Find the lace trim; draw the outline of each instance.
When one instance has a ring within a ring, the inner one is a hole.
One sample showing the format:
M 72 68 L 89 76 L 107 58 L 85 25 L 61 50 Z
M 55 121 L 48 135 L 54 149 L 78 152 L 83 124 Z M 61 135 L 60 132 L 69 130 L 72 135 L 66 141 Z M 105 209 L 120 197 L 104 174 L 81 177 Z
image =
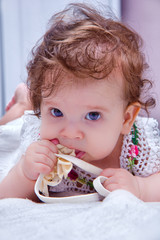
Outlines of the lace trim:
M 61 183 L 56 186 L 52 187 L 53 186 L 49 186 L 49 194 L 52 195 L 54 194 L 52 193 L 63 192 L 68 192 L 87 193 L 91 193 L 95 192 L 93 185 L 93 181 L 97 176 L 88 172 L 87 172 L 80 168 L 75 165 L 73 165 L 73 167 L 70 173 L 67 178 L 62 180 Z
M 24 123 L 21 132 L 21 143 L 20 147 L 22 152 L 24 153 L 28 147 L 31 143 L 36 141 L 40 139 L 40 134 L 39 136 L 40 130 L 40 126 L 41 120 L 36 116 L 35 116 L 33 111 L 25 111 L 23 118 Z
M 158 122 L 155 120 L 151 118 L 147 118 L 137 117 L 136 121 L 135 121 L 137 128 L 137 138 L 138 142 L 137 146 L 138 148 L 138 156 L 137 154 L 135 161 L 134 159 L 134 164 L 132 167 L 132 173 L 135 175 L 144 176 L 148 176 L 155 173 L 160 171 L 160 139 L 158 126 Z M 132 139 L 132 132 L 128 133 L 130 134 L 124 136 L 122 149 L 120 159 L 120 165 L 121 167 L 126 169 L 129 171 L 131 171 L 129 159 L 130 157 L 130 152 L 132 148 L 133 144 Z
M 134 175 L 133 171 L 134 170 L 132 170 L 136 160 L 137 160 L 136 158 L 139 152 L 138 148 L 137 144 L 138 146 L 138 132 L 136 124 L 134 123 L 132 128 L 131 131 L 132 137 L 132 141 L 133 145 L 132 145 L 130 150 L 129 152 L 130 156 L 128 160 L 129 164 L 130 172 L 132 172 Z

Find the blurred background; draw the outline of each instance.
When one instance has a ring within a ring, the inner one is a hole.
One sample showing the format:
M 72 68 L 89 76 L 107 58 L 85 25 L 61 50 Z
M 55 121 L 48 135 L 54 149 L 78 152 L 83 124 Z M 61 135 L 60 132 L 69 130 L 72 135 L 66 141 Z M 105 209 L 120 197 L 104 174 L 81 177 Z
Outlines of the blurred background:
M 36 43 L 45 32 L 47 27 L 47 23 L 53 14 L 58 11 L 63 10 L 66 5 L 71 2 L 83 2 L 92 3 L 95 5 L 104 4 L 109 6 L 118 19 L 128 24 L 138 32 L 142 37 L 144 41 L 144 51 L 150 67 L 149 71 L 147 73 L 147 77 L 155 81 L 154 89 L 153 89 L 157 102 L 156 108 L 151 111 L 151 116 L 155 117 L 160 121 L 160 52 L 160 25 L 159 27 L 160 19 L 160 0 L 98 0 L 74 1 L 66 0 L 0 0 L 0 117 L 4 114 L 6 105 L 11 98 L 18 83 L 26 81 L 27 74 L 26 71 L 26 65 L 30 57 L 31 50 Z

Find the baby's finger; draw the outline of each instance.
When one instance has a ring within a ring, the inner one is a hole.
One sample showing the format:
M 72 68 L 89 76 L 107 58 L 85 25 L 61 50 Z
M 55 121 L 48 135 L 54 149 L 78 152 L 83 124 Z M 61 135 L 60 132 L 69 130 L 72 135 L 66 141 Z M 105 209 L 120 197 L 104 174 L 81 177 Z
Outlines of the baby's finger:
M 38 163 L 36 167 L 37 172 L 40 174 L 49 174 L 51 172 L 51 168 L 48 166 L 42 163 Z
M 32 180 L 37 180 L 37 179 L 39 175 L 39 174 L 43 174 L 46 175 L 50 173 L 51 172 L 51 168 L 48 166 L 42 163 L 34 163 L 32 171 L 29 171 L 26 176 L 28 176 L 26 177 Z
M 46 158 L 50 158 L 55 164 L 57 161 L 57 157 L 56 157 L 54 152 L 53 152 L 47 147 L 43 145 L 41 145 L 40 148 L 37 149 L 38 158 L 40 157 L 38 156 L 43 156 L 44 160 Z
M 116 183 L 117 185 L 117 180 L 116 176 L 111 176 L 113 177 L 110 177 L 106 180 L 104 181 L 103 185 L 108 186 L 106 185 L 115 184 Z
M 108 190 L 108 191 L 112 191 L 111 192 L 120 188 L 118 184 L 117 183 L 113 183 L 109 184 L 107 183 L 107 179 L 103 184 L 104 188 Z
M 47 140 L 43 140 L 39 141 L 39 147 L 40 147 L 37 151 L 37 153 L 43 154 L 50 158 L 55 162 L 57 161 L 57 157 L 55 156 L 56 155 L 54 154 L 58 152 L 57 148 L 54 144 Z
M 57 153 L 58 152 L 57 147 L 57 146 L 48 140 L 41 140 L 38 142 L 40 146 L 44 146 L 48 148 L 48 149 L 54 153 Z
M 103 170 L 100 175 L 107 177 L 108 177 L 108 178 L 113 176 L 113 174 L 114 176 L 116 172 L 120 170 L 116 168 L 107 168 Z
M 41 163 L 49 167 L 50 167 L 51 171 L 52 169 L 56 163 L 56 159 L 55 155 L 54 158 L 47 157 L 46 155 L 41 154 L 40 153 L 38 157 L 37 155 L 37 160 L 36 158 L 35 163 Z

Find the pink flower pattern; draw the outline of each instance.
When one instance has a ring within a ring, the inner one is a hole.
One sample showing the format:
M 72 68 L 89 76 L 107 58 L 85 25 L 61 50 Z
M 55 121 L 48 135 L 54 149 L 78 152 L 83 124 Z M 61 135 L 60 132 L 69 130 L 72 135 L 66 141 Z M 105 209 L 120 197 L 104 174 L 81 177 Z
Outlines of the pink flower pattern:
M 131 158 L 136 158 L 136 157 L 138 154 L 138 149 L 137 145 L 132 145 L 131 148 L 130 152 Z
M 138 146 L 138 134 L 137 125 L 136 127 L 135 122 L 132 129 L 132 143 L 131 148 L 129 152 L 130 155 L 128 161 L 129 162 L 128 166 L 131 172 L 134 174 L 133 171 L 133 167 L 135 163 L 136 158 L 139 152 L 138 148 L 137 144 Z

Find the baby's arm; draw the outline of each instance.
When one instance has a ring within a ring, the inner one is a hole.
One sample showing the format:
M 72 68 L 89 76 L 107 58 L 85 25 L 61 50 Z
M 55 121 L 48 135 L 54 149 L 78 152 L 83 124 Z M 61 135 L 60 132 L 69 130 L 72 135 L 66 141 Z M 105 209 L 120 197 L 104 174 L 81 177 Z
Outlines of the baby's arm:
M 54 144 L 47 140 L 43 140 L 31 144 L 28 148 L 25 154 L 25 155 L 22 156 L 20 160 L 17 164 L 8 174 L 0 184 L 0 198 L 11 198 L 9 197 L 28 198 L 33 200 L 37 200 L 37 199 L 34 192 L 34 188 L 35 182 L 37 179 L 40 173 L 47 174 L 49 174 L 52 170 L 57 160 L 56 159 L 55 153 L 57 152 L 57 148 Z
M 3 180 L 0 184 L 0 199 L 7 198 L 27 198 L 36 201 L 38 200 L 34 194 L 34 187 L 35 181 L 28 179 L 25 177 L 21 167 L 21 160 L 15 167 L 11 169 L 11 170 L 8 174 Z
M 159 192 L 160 186 L 160 173 L 154 174 L 148 177 L 144 177 L 134 176 L 129 172 L 127 170 L 118 168 L 118 169 L 109 168 L 104 170 L 101 174 L 102 175 L 108 177 L 109 179 L 104 182 L 104 186 L 107 190 L 112 191 L 116 190 L 117 189 L 123 189 L 129 191 L 142 200 L 147 202 L 156 201 L 160 201 L 160 190 Z
M 156 173 L 156 174 L 151 175 L 147 177 L 137 177 L 139 183 L 140 191 L 140 198 L 145 201 L 150 202 L 160 202 L 160 173 Z

